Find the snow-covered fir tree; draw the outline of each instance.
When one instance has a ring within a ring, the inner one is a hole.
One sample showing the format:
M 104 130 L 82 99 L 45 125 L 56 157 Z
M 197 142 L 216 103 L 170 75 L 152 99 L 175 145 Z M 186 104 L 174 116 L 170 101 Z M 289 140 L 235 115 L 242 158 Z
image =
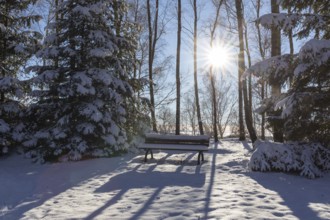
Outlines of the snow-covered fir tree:
M 126 133 L 124 127 L 126 111 L 124 107 L 125 98 L 132 95 L 132 89 L 128 82 L 129 74 L 133 66 L 131 57 L 134 52 L 134 43 L 130 24 L 122 19 L 125 15 L 125 5 L 124 1 L 92 0 L 64 0 L 59 2 L 54 10 L 55 20 L 48 25 L 49 34 L 44 38 L 44 48 L 37 52 L 37 57 L 44 59 L 44 65 L 30 67 L 36 75 L 32 80 L 34 89 L 31 95 L 35 98 L 35 102 L 30 106 L 29 113 L 31 132 L 28 139 L 24 142 L 28 155 L 41 162 L 60 159 L 69 160 L 78 160 L 85 157 L 96 157 L 109 156 L 126 149 Z
M 32 24 L 40 19 L 40 16 L 27 13 L 28 8 L 37 1 L 33 0 L 23 0 L 19 1 L 9 0 L 0 0 L 0 155 L 6 153 L 22 139 L 23 135 L 23 124 L 21 121 L 22 111 L 23 105 L 18 101 L 24 93 L 24 87 L 18 76 L 23 67 L 34 52 L 37 46 L 37 40 L 41 37 L 39 33 L 28 29 Z
M 330 72 L 330 18 L 329 13 L 330 11 L 329 2 L 311 1 L 308 4 L 304 1 L 286 1 L 282 1 L 283 6 L 292 8 L 292 13 L 266 14 L 260 18 L 260 23 L 264 26 L 268 28 L 275 26 L 282 29 L 286 33 L 290 30 L 294 30 L 297 38 L 311 38 L 301 48 L 298 53 L 293 55 L 287 54 L 271 58 L 256 64 L 247 70 L 246 74 L 252 73 L 269 82 L 276 80 L 283 85 L 287 84 L 289 90 L 276 100 L 271 97 L 265 101 L 261 109 L 264 111 L 270 108 L 283 108 L 282 118 L 284 119 L 284 131 L 286 140 L 303 141 L 318 141 L 330 147 L 329 145 L 330 121 L 329 117 L 330 113 L 329 109 L 330 105 L 330 80 L 329 76 Z M 288 86 L 289 79 L 293 80 Z
M 299 171 L 301 175 L 313 178 L 323 175 L 321 171 L 330 169 L 330 67 L 330 3 L 327 1 L 310 0 L 306 1 L 296 1 L 282 0 L 281 3 L 284 8 L 290 7 L 292 13 L 267 14 L 259 18 L 259 21 L 264 27 L 269 28 L 276 27 L 282 29 L 284 33 L 288 33 L 289 30 L 293 30 L 297 38 L 308 38 L 307 42 L 302 46 L 297 54 L 285 54 L 280 56 L 272 57 L 267 60 L 257 63 L 245 72 L 245 76 L 249 74 L 253 74 L 268 82 L 275 80 L 288 87 L 287 92 L 276 98 L 271 97 L 264 101 L 260 109 L 262 111 L 267 111 L 267 109 L 282 109 L 282 118 L 284 122 L 284 133 L 286 141 L 292 143 L 288 143 L 281 145 L 271 144 L 263 142 L 257 143 L 257 149 L 253 154 L 250 163 L 250 167 L 255 170 L 266 170 Z

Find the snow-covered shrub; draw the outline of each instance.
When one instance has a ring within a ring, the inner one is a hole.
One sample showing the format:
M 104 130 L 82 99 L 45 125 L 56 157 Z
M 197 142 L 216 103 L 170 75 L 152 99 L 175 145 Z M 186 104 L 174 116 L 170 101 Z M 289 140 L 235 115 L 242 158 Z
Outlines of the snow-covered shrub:
M 300 143 L 296 142 L 290 143 L 278 143 L 263 141 L 258 140 L 255 144 L 256 149 L 253 153 L 250 160 L 249 165 L 249 169 L 256 171 L 275 171 L 292 172 L 296 172 L 303 176 L 310 178 L 314 178 L 322 176 L 322 171 L 330 169 L 330 150 L 327 149 L 320 144 L 316 143 Z

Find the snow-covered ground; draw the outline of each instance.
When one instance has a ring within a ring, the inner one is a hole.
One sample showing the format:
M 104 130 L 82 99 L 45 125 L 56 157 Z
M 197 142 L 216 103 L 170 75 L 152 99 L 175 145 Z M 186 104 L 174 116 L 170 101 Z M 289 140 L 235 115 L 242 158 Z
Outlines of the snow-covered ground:
M 266 173 L 250 172 L 247 168 L 251 145 L 233 140 L 224 140 L 216 146 L 212 145 L 210 151 L 204 155 L 206 160 L 201 166 L 196 166 L 196 154 L 192 153 L 168 152 L 155 153 L 155 159 L 143 164 L 143 154 L 129 154 L 121 157 L 55 164 L 37 165 L 26 159 L 22 160 L 21 156 L 8 157 L 0 160 L 0 219 L 125 219 L 279 219 L 330 219 L 330 173 L 319 179 L 311 180 L 298 176 L 279 173 Z

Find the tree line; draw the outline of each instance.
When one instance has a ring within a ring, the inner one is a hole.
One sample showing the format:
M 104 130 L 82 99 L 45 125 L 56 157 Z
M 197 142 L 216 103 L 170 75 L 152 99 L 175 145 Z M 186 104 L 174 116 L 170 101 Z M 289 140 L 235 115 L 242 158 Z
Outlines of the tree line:
M 1 59 L 0 96 L 0 154 L 6 154 L 14 150 L 19 150 L 39 162 L 54 160 L 77 160 L 90 157 L 110 156 L 128 150 L 128 143 L 134 145 L 137 136 L 142 136 L 147 130 L 179 134 L 185 132 L 212 135 L 217 142 L 229 130 L 241 140 L 245 140 L 247 132 L 252 142 L 266 138 L 267 132 L 272 134 L 274 141 L 317 141 L 327 145 L 329 141 L 329 36 L 329 3 L 310 0 L 302 2 L 278 1 L 274 0 L 268 1 L 217 0 L 203 1 L 191 0 L 187 1 L 131 0 L 126 1 L 82 0 L 33 0 L 19 1 L 1 0 L 0 13 L 0 55 Z M 237 62 L 237 74 L 230 70 L 231 79 L 219 73 L 212 65 L 202 66 L 198 59 L 201 52 L 198 46 L 203 40 L 211 49 L 219 39 L 231 42 Z M 191 50 L 193 86 L 186 84 L 182 66 L 182 47 L 187 45 Z M 167 44 L 166 37 L 171 28 L 176 30 L 176 55 L 164 53 Z M 313 38 L 294 54 L 294 40 Z M 290 54 L 281 54 L 282 45 L 289 45 Z M 263 10 L 270 9 L 271 14 L 261 15 Z M 168 106 L 175 102 L 175 114 Z M 205 16 L 206 9 L 210 11 L 209 16 Z

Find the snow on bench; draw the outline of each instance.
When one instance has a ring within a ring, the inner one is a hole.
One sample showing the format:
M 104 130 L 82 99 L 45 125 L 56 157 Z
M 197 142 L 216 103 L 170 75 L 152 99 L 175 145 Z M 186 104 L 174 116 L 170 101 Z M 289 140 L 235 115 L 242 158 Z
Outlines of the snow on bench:
M 204 157 L 203 152 L 208 150 L 209 144 L 209 136 L 205 135 L 192 136 L 186 135 L 166 135 L 160 134 L 150 133 L 145 135 L 146 136 L 144 145 L 138 147 L 146 151 L 144 161 L 147 162 L 147 157 L 150 152 L 152 159 L 153 155 L 152 149 L 170 150 L 193 151 L 198 151 L 198 159 L 197 164 L 200 165 L 200 160 L 204 161 Z

